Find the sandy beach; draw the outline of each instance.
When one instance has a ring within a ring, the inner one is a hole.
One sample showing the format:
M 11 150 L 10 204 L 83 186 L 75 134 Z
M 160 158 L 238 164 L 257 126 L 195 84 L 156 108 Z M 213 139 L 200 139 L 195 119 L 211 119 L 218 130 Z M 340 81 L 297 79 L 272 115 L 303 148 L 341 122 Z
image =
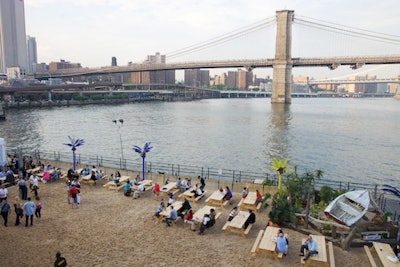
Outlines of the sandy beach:
M 41 220 L 34 218 L 33 227 L 24 227 L 25 217 L 21 225 L 14 227 L 15 217 L 14 211 L 9 215 L 9 227 L 0 226 L 1 243 L 3 248 L 0 258 L 1 266 L 53 266 L 56 252 L 59 251 L 68 260 L 68 266 L 241 266 L 300 266 L 299 248 L 305 235 L 289 229 L 283 229 L 289 236 L 289 254 L 278 262 L 269 256 L 254 255 L 250 252 L 259 231 L 267 226 L 269 210 L 263 209 L 257 214 L 256 221 L 246 239 L 236 234 L 222 232 L 222 228 L 226 221 L 230 210 L 240 199 L 239 193 L 235 191 L 233 204 L 216 210 L 222 214 L 213 227 L 206 230 L 205 235 L 199 235 L 183 225 L 182 221 L 171 227 L 157 221 L 153 215 L 159 202 L 154 199 L 150 192 L 138 199 L 125 197 L 122 192 L 107 191 L 102 185 L 107 181 L 102 181 L 95 186 L 81 185 L 81 203 L 78 209 L 72 209 L 67 201 L 66 184 L 61 180 L 53 183 L 41 184 L 39 193 L 43 207 Z M 368 260 L 362 248 L 352 248 L 347 252 L 338 247 L 334 247 L 336 266 L 366 266 Z M 8 187 L 9 193 L 8 197 L 11 207 L 17 193 L 17 186 Z M 197 203 L 192 205 L 194 211 L 205 205 L 205 197 Z M 209 193 L 216 189 L 215 185 L 207 184 L 206 189 Z

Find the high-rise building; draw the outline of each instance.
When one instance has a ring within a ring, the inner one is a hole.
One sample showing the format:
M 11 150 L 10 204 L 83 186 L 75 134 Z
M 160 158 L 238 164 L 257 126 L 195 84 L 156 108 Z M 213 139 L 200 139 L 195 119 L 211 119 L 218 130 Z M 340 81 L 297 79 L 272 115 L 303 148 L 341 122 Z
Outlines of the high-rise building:
M 32 37 L 28 35 L 26 39 L 27 45 L 27 71 L 28 73 L 32 73 L 36 72 L 37 58 L 37 46 L 35 37 Z
M 210 84 L 210 77 L 209 70 L 192 69 L 188 69 L 184 71 L 184 82 L 186 85 L 195 86 L 209 86 Z
M 117 66 L 117 59 L 114 55 L 111 60 L 111 66 Z
M 27 60 L 26 37 L 25 25 L 24 2 L 23 0 L 1 0 L 0 3 L 0 72 L 5 73 L 7 67 L 18 67 L 22 69 L 27 69 Z
M 155 71 L 147 72 L 149 71 L 139 72 L 135 72 L 131 74 L 131 83 L 136 84 L 175 84 L 175 70 L 158 70 L 160 71 Z M 155 55 L 148 55 L 146 60 L 142 64 L 166 64 L 166 55 L 161 55 L 158 51 Z

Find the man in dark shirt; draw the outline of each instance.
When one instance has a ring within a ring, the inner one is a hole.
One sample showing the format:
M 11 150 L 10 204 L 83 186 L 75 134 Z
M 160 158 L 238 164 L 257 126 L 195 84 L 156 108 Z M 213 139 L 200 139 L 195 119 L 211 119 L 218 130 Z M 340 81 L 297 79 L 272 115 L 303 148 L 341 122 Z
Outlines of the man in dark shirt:
M 256 217 L 252 210 L 249 210 L 250 215 L 246 221 L 244 225 L 244 229 L 247 229 L 248 225 L 251 224 L 255 223 L 256 219 Z
M 58 252 L 56 254 L 56 261 L 54 263 L 54 267 L 65 267 L 67 266 L 67 262 L 65 258 L 61 256 L 61 254 L 62 253 Z

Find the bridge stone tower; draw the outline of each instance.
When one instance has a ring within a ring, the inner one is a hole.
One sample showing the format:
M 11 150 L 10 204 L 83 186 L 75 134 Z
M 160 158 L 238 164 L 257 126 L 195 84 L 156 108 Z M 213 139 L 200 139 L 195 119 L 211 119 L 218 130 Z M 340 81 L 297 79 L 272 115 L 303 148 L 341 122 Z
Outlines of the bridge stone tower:
M 292 23 L 294 15 L 294 11 L 286 10 L 276 11 L 277 25 L 276 40 L 275 57 L 275 61 L 273 65 L 273 79 L 272 90 L 271 103 L 291 103 L 292 79 L 292 57 L 291 53 L 292 39 Z

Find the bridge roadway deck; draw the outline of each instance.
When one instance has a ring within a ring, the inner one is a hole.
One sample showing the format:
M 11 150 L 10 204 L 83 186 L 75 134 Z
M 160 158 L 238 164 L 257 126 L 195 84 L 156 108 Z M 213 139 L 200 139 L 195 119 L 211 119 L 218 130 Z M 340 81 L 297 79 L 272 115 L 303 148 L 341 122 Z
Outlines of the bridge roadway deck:
M 223 68 L 244 68 L 248 69 L 273 67 L 276 62 L 275 59 L 254 59 L 250 60 L 236 60 L 214 61 L 159 64 L 134 64 L 127 66 L 106 67 L 90 69 L 91 68 L 77 69 L 68 69 L 60 71 L 41 73 L 36 73 L 34 77 L 38 79 L 59 78 L 63 78 L 79 76 L 104 75 L 118 73 L 123 73 L 147 71 L 168 70 L 200 69 Z M 287 64 L 291 64 L 294 67 L 321 67 L 325 66 L 333 69 L 339 66 L 347 65 L 353 68 L 358 68 L 364 65 L 385 64 L 400 64 L 400 55 L 383 55 L 381 56 L 369 56 L 347 57 L 313 58 L 294 58 Z

